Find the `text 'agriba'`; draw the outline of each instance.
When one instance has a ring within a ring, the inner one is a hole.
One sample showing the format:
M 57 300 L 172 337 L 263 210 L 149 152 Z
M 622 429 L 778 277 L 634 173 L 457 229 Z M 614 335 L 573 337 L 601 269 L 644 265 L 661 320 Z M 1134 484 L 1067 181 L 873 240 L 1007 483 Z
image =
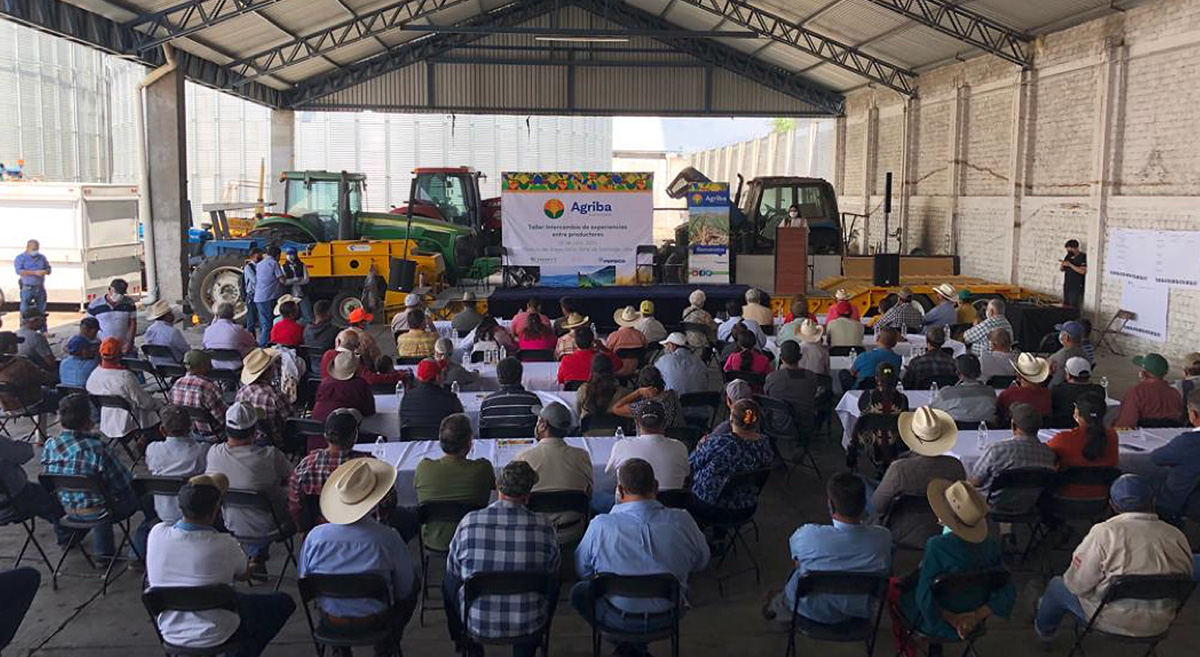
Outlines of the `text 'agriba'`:
M 573 202 L 571 206 L 571 211 L 573 214 L 586 215 L 599 212 L 608 213 L 612 212 L 611 205 L 597 201 L 583 203 Z

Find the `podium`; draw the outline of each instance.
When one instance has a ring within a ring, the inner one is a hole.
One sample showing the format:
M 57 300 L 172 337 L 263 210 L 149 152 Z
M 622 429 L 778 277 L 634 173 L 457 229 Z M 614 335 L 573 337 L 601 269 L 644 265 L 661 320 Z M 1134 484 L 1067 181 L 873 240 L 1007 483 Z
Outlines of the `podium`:
M 776 230 L 774 281 L 774 295 L 794 295 L 808 293 L 808 226 L 786 227 L 779 226 Z

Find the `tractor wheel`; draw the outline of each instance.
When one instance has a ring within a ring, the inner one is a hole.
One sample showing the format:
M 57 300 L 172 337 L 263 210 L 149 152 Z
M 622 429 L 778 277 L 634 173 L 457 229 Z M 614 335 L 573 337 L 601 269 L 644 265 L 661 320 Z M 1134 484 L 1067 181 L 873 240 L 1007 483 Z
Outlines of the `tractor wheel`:
M 364 307 L 360 290 L 345 290 L 338 293 L 331 302 L 332 319 L 336 325 L 343 327 L 349 326 L 349 316 L 354 310 Z
M 226 302 L 235 304 L 235 318 L 241 318 L 247 313 L 247 305 L 242 293 L 241 282 L 245 258 L 238 254 L 227 254 L 212 258 L 206 259 L 190 274 L 188 297 L 193 310 L 203 323 L 211 322 L 218 304 Z
M 299 228 L 284 226 L 269 226 L 254 229 L 249 232 L 249 236 L 259 238 L 264 240 L 268 246 L 281 246 L 284 241 L 290 241 L 302 243 L 310 243 L 312 238 L 307 232 Z

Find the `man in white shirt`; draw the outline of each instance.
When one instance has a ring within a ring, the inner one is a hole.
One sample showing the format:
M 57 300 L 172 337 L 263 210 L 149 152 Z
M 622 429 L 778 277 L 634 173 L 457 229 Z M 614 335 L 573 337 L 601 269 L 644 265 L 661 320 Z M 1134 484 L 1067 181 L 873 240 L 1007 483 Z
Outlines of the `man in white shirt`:
M 664 353 L 652 363 L 661 373 L 667 389 L 674 390 L 678 395 L 719 389 L 709 386 L 708 368 L 699 357 L 688 348 L 686 337 L 682 332 L 674 332 L 661 342 Z
M 661 322 L 654 317 L 655 305 L 652 300 L 643 300 L 640 305 L 639 310 L 641 318 L 638 322 L 634 324 L 634 328 L 643 334 L 648 343 L 660 341 L 664 339 L 667 335 L 666 329 Z
M 229 349 L 238 351 L 243 357 L 257 346 L 257 342 L 251 333 L 233 321 L 235 313 L 234 305 L 227 303 L 218 304 L 215 318 L 210 326 L 205 329 L 201 345 L 206 349 Z M 213 361 L 213 369 L 236 369 L 242 366 L 241 360 L 235 361 Z
M 635 417 L 639 436 L 622 438 L 613 446 L 605 472 L 614 473 L 624 461 L 631 458 L 641 458 L 652 466 L 660 490 L 678 490 L 684 488 L 690 469 L 686 447 L 682 442 L 665 436 L 666 412 L 662 404 L 653 400 L 646 400 L 639 407 Z
M 168 347 L 174 356 L 173 360 L 157 357 L 150 357 L 150 361 L 155 365 L 166 364 L 177 364 L 181 362 L 184 355 L 191 348 L 182 333 L 174 324 L 176 319 L 173 310 L 167 301 L 160 299 L 150 306 L 147 311 L 147 316 L 152 320 L 152 324 L 147 328 L 143 337 L 145 345 L 163 346 Z
M 513 460 L 526 461 L 539 476 L 532 491 L 581 491 L 591 495 L 593 483 L 591 458 L 586 450 L 568 445 L 565 440 L 575 425 L 570 411 L 562 404 L 554 402 L 541 409 L 534 429 L 539 443 L 520 452 Z M 580 514 L 572 512 L 546 514 L 555 526 L 559 544 L 563 545 L 577 541 L 582 537 L 586 524 Z
M 722 342 L 730 341 L 733 328 L 740 323 L 753 332 L 756 338 L 758 348 L 763 349 L 766 344 L 766 337 L 759 324 L 755 320 L 742 316 L 742 308 L 737 301 L 732 299 L 727 301 L 725 310 L 728 318 L 719 324 L 717 330 L 717 339 Z
M 103 340 L 111 336 L 121 341 L 125 352 L 134 352 L 133 342 L 136 335 L 137 313 L 133 300 L 126 296 L 129 284 L 123 279 L 113 279 L 106 294 L 93 300 L 87 307 L 87 314 L 96 318 L 100 325 L 99 339 Z
M 156 476 L 184 478 L 204 473 L 209 444 L 194 439 L 191 435 L 192 421 L 186 409 L 181 406 L 169 404 L 160 411 L 162 433 L 165 440 L 151 442 L 146 448 L 146 463 L 151 475 Z M 154 504 L 159 520 L 172 524 L 181 517 L 176 499 L 169 496 L 155 496 Z
M 118 338 L 110 337 L 102 341 L 99 351 L 101 364 L 90 374 L 86 384 L 86 390 L 91 395 L 120 397 L 128 402 L 137 419 L 123 409 L 107 407 L 101 410 L 100 432 L 108 438 L 121 438 L 136 432 L 140 424 L 145 436 L 152 437 L 157 433 L 159 421 L 157 412 L 163 403 L 148 393 L 134 375 L 122 365 L 121 360 L 124 354 L 124 345 Z
M 194 476 L 179 492 L 178 501 L 183 517 L 176 523 L 160 523 L 152 529 L 148 540 L 146 574 L 149 587 L 190 587 L 226 584 L 249 578 L 246 557 L 232 536 L 217 531 L 213 526 L 220 509 L 221 497 L 228 488 L 228 482 L 221 474 Z M 288 594 L 279 592 L 250 594 L 238 592 L 236 596 L 238 611 L 220 609 L 194 612 L 164 611 L 155 619 L 164 640 L 174 645 L 191 648 L 207 648 L 220 645 L 233 638 L 238 644 L 237 657 L 252 657 L 260 655 L 295 610 L 295 604 Z
M 273 446 L 258 446 L 253 444 L 258 419 L 256 410 L 245 402 L 236 402 L 226 412 L 226 442 L 214 446 L 208 451 L 206 474 L 220 473 L 226 476 L 234 489 L 260 491 L 268 495 L 275 509 L 274 517 L 264 510 L 241 508 L 229 508 L 224 515 L 227 528 L 241 540 L 243 547 L 250 556 L 251 574 L 264 579 L 271 541 L 268 537 L 276 533 L 275 517 L 282 522 L 289 517 L 286 504 L 286 485 L 293 468 L 285 455 Z

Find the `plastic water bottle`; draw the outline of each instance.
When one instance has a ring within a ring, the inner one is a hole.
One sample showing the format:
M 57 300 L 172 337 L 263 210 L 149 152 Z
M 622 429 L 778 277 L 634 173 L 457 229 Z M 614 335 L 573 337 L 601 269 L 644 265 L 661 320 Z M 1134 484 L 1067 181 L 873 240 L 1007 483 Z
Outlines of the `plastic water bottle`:
M 858 357 L 859 353 L 857 348 L 852 348 L 849 353 L 849 357 L 852 364 Z
M 397 410 L 400 409 L 405 391 L 405 386 L 403 381 L 398 381 L 396 385 L 395 391 L 397 403 Z
M 453 381 L 451 384 L 450 389 L 453 394 L 457 396 L 460 392 L 460 386 L 458 381 Z
M 938 382 L 934 381 L 932 381 L 929 389 L 932 395 L 936 396 L 937 393 L 939 388 L 937 383 Z
M 985 421 L 980 421 L 977 431 L 977 448 L 981 453 L 987 447 L 988 429 Z
M 624 431 L 622 426 L 618 425 L 614 433 L 614 437 L 619 440 L 623 439 L 625 436 Z
M 1100 376 L 1097 382 L 1100 386 L 1104 388 L 1107 393 L 1108 386 L 1109 382 L 1106 376 Z

